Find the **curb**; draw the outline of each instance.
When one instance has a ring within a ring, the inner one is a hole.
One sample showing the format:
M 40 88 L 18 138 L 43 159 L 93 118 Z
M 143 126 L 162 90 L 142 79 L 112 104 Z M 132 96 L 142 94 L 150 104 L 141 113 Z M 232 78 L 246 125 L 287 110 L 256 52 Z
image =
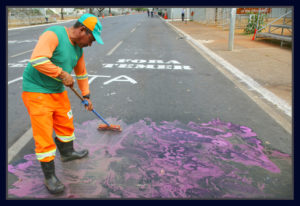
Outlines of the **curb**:
M 8 31 L 13 30 L 23 29 L 36 27 L 43 26 L 52 25 L 64 23 L 76 20 L 74 19 L 70 20 L 58 20 L 57 22 L 53 23 L 40 24 L 36 25 L 28 26 L 13 28 L 8 29 Z
M 26 26 L 14 28 L 7 29 L 9 30 L 13 30 L 22 29 L 36 27 L 41 26 L 52 25 L 64 23 L 77 20 L 78 19 L 73 19 L 69 20 L 57 20 L 57 22 L 53 23 L 47 23 L 35 25 L 30 26 Z M 108 18 L 122 16 L 126 16 L 124 15 L 117 15 L 115 16 L 105 16 L 105 18 Z M 101 17 L 98 18 L 100 19 L 101 18 L 103 21 L 103 18 Z
M 219 56 L 208 48 L 194 39 L 192 37 L 173 25 L 168 22 L 170 21 L 166 21 L 160 17 L 163 21 L 164 21 L 177 32 L 184 36 L 185 38 L 202 51 L 215 61 L 222 66 L 232 74 L 243 82 L 248 86 L 250 90 L 253 90 L 259 93 L 265 99 L 274 105 L 290 117 L 291 117 L 292 110 L 291 112 L 291 106 L 285 101 L 277 96 L 273 93 L 263 87 L 253 79 L 249 76 L 240 71 L 240 70 L 221 57 Z

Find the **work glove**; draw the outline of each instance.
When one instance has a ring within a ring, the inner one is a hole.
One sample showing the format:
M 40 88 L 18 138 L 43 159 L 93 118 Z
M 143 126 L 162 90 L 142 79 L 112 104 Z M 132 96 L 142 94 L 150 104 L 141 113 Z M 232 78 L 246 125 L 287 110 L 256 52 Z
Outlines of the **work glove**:
M 63 84 L 68 87 L 73 87 L 75 81 L 72 76 L 68 73 L 64 71 L 63 70 L 59 76 L 58 76 L 62 81 Z

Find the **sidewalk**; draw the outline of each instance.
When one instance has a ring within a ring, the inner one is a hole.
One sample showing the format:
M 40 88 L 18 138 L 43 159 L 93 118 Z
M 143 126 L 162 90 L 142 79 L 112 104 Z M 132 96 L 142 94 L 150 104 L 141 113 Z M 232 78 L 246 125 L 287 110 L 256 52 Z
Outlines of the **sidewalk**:
M 197 22 L 192 22 L 170 21 L 169 23 L 181 30 L 202 44 L 237 68 L 242 72 L 252 78 L 263 87 L 267 89 L 290 105 L 292 106 L 292 48 L 282 48 L 278 45 L 264 40 L 258 40 L 252 41 L 252 35 L 247 35 L 235 34 L 234 39 L 234 51 L 228 51 L 228 45 L 229 31 L 223 31 L 222 29 L 215 26 L 201 24 Z

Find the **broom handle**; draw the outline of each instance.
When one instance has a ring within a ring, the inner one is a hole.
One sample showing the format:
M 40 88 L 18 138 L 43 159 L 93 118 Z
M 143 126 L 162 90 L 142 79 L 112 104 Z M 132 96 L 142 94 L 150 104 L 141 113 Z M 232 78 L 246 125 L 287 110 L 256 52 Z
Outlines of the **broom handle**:
M 83 101 L 84 101 L 83 97 L 72 87 L 70 87 L 71 90 Z
M 110 124 L 105 121 L 93 108 L 92 112 L 103 121 L 106 125 L 110 127 Z
M 85 103 L 84 104 L 85 101 L 81 95 L 72 87 L 69 88 L 80 98 L 83 103 L 84 105 Z M 109 123 L 106 122 L 93 108 L 92 112 L 103 121 L 106 125 L 110 126 Z

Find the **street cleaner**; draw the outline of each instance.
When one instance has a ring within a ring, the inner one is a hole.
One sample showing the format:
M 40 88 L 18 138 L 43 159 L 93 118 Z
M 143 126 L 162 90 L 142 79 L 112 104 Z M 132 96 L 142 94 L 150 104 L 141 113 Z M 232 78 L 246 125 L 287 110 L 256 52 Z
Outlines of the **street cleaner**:
M 88 80 L 84 57 L 83 48 L 91 46 L 94 41 L 103 44 L 101 37 L 102 26 L 97 17 L 90 14 L 83 14 L 73 26 L 68 28 L 63 26 L 52 26 L 46 29 L 40 37 L 34 49 L 30 60 L 23 74 L 23 89 L 22 98 L 30 116 L 35 144 L 35 151 L 37 159 L 40 161 L 42 170 L 45 178 L 45 184 L 50 193 L 54 194 L 63 192 L 65 187 L 56 176 L 54 161 L 56 153 L 56 148 L 58 148 L 61 157 L 61 161 L 65 162 L 82 158 L 88 156 L 88 150 L 75 151 L 73 145 L 75 139 L 72 110 L 65 86 L 73 88 L 74 80 L 70 73 L 74 70 L 79 88 L 83 97 L 89 104 L 84 107 L 89 111 L 93 110 L 93 106 L 91 101 Z M 52 137 L 53 128 L 57 137 Z

